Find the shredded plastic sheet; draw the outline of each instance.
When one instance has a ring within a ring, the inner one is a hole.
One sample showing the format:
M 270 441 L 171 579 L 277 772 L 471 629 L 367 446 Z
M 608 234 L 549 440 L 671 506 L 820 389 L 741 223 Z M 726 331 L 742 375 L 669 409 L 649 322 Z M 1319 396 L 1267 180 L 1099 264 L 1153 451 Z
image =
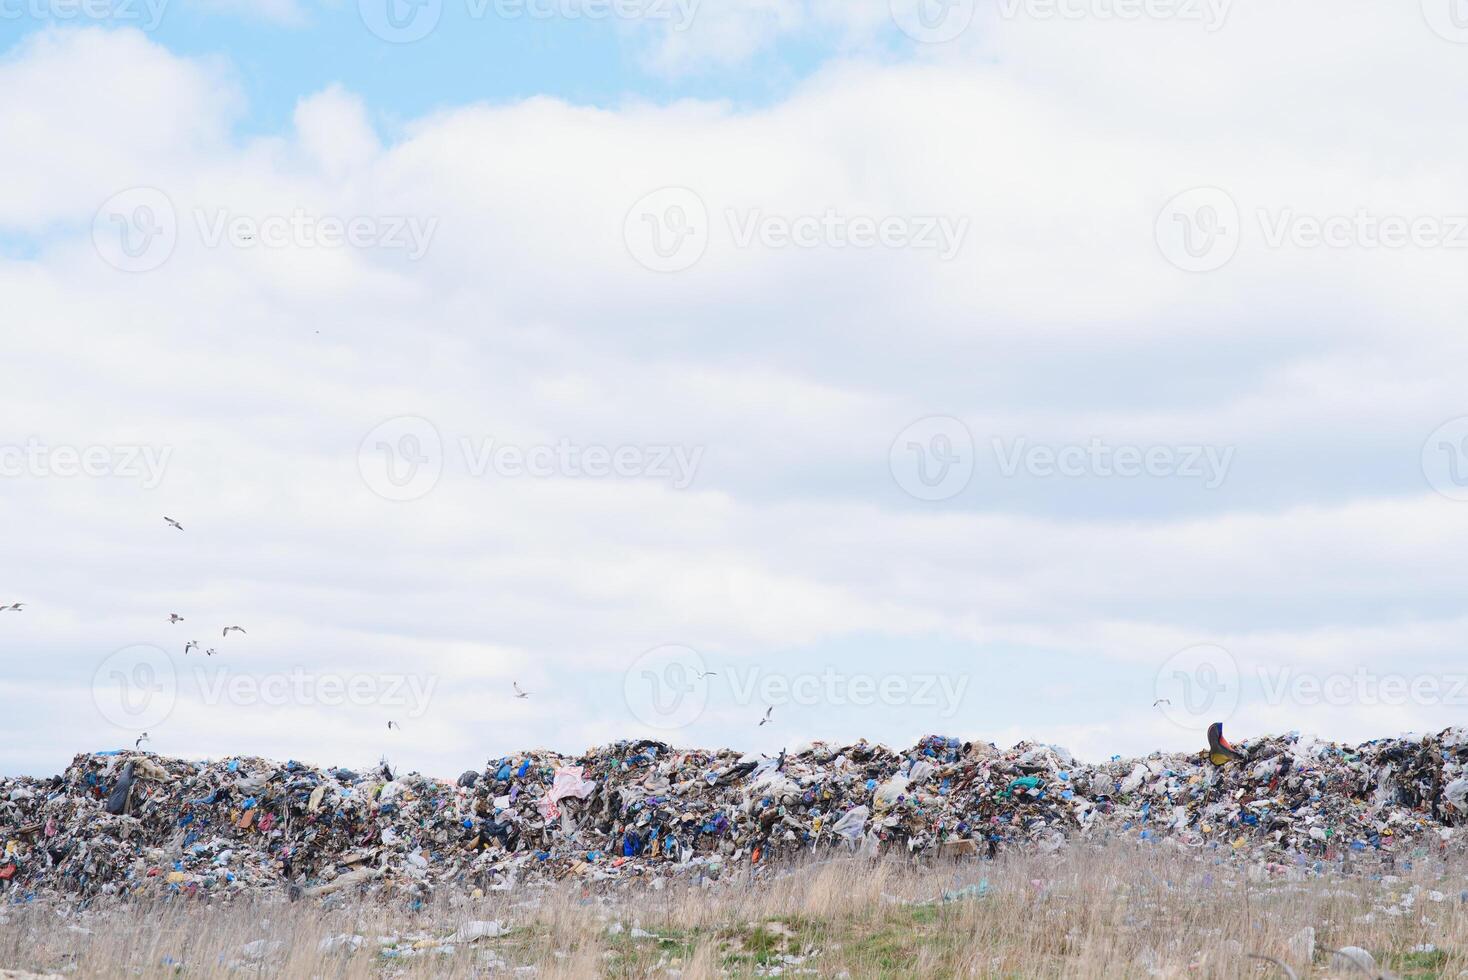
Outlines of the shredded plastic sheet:
M 555 773 L 551 788 L 542 799 L 539 807 L 542 817 L 548 821 L 559 817 L 560 813 L 558 802 L 568 797 L 583 799 L 590 795 L 595 789 L 595 784 L 583 778 L 581 765 L 558 768 Z

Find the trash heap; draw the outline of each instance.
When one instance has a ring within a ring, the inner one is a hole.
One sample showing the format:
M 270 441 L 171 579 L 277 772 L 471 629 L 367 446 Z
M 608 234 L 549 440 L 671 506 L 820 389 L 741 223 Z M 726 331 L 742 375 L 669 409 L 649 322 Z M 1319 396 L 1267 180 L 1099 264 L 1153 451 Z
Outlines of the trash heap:
M 589 882 L 649 881 L 655 888 L 674 877 L 707 884 L 738 870 L 755 873 L 808 852 L 900 853 L 924 858 L 983 859 L 1013 848 L 1058 851 L 1078 841 L 1134 840 L 1234 852 L 1271 867 L 1320 870 L 1446 852 L 1468 816 L 1468 730 L 1450 729 L 1433 736 L 1378 740 L 1353 747 L 1289 735 L 1241 743 L 1247 759 L 1216 769 L 1200 755 L 1161 754 L 1095 765 L 1078 762 L 1062 747 L 1025 742 L 1009 750 L 932 735 L 904 753 L 873 744 L 803 746 L 775 756 L 677 749 L 656 741 L 619 742 L 573 758 L 542 750 L 496 760 L 451 782 L 391 770 L 355 771 L 252 758 L 188 761 L 126 751 L 79 755 L 58 777 L 0 779 L 0 901 L 21 902 L 49 896 L 221 896 L 266 890 L 299 899 L 352 893 L 424 901 L 438 889 L 508 890 L 574 876 Z

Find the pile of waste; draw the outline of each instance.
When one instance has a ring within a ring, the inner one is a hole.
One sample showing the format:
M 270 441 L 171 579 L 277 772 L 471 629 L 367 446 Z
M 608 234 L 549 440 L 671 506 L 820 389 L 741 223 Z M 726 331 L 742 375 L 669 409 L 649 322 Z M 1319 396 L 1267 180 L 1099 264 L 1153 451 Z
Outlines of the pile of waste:
M 1086 765 L 1058 746 L 1022 742 L 1009 750 L 932 735 L 904 753 L 873 744 L 810 744 L 771 756 L 678 749 L 650 740 L 611 744 L 575 758 L 541 750 L 495 760 L 450 782 L 391 770 L 353 771 L 252 758 L 188 761 L 129 751 L 82 754 L 58 777 L 0 779 L 0 902 L 24 902 L 47 896 L 219 896 L 271 890 L 294 899 L 354 893 L 425 900 L 438 889 L 502 890 L 573 877 L 589 882 L 646 881 L 659 888 L 671 877 L 705 884 L 737 872 L 755 873 L 810 852 L 898 853 L 924 859 L 984 860 L 1012 848 L 1054 852 L 1079 842 L 1125 839 L 1237 853 L 1272 867 L 1314 870 L 1369 861 L 1388 866 L 1450 849 L 1456 828 L 1468 821 L 1468 730 L 1450 729 L 1435 735 L 1379 740 L 1352 747 L 1291 735 L 1241 742 L 1242 759 L 1217 767 L 1203 755 L 1164 754 Z

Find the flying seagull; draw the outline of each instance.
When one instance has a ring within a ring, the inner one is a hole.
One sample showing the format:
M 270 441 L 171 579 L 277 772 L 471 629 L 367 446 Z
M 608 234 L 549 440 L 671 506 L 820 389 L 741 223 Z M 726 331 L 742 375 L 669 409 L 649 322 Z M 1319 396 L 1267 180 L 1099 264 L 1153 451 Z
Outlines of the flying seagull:
M 148 732 L 143 732 L 135 741 L 135 749 L 139 748 L 142 743 L 150 740 Z
M 170 613 L 169 619 L 170 623 L 176 624 L 184 621 L 184 617 L 182 617 L 175 613 Z
M 390 720 L 386 723 L 389 730 L 390 730 L 396 727 L 400 731 L 402 726 L 394 721 Z
M 23 611 L 24 602 L 17 602 L 9 605 L 0 605 L 0 611 Z
M 206 650 L 206 656 L 209 657 L 215 656 L 217 652 L 214 648 L 210 648 Z
M 1152 707 L 1155 708 L 1161 705 L 1166 705 L 1171 706 L 1171 701 L 1168 699 L 1158 699 L 1153 703 Z
M 246 634 L 246 630 L 238 626 L 228 626 L 223 629 L 222 637 L 227 638 L 229 632 L 233 631 L 237 631 L 242 634 Z
M 517 699 L 526 699 L 530 696 L 530 692 L 523 691 L 518 684 L 518 682 L 511 682 Z
M 716 672 L 703 671 L 695 669 L 699 679 L 702 679 L 713 676 L 718 676 Z
M 179 530 L 184 530 L 183 526 L 177 521 L 169 517 L 165 516 L 163 518 L 168 525 Z
M 186 656 L 192 649 L 197 649 L 199 646 L 198 641 L 191 640 L 187 642 L 184 652 Z
M 772 721 L 772 716 L 773 706 L 768 706 L 764 716 L 760 722 L 758 727 L 762 727 Z

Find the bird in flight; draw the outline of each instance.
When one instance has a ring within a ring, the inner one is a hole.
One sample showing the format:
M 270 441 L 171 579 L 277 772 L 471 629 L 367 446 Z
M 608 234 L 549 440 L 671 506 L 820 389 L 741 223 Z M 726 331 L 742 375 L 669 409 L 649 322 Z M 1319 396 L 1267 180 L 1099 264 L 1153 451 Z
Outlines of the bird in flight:
M 1158 699 L 1153 703 L 1152 707 L 1155 708 L 1161 705 L 1166 705 L 1170 706 L 1172 702 L 1168 699 Z
M 216 650 L 212 648 L 206 649 L 206 656 L 211 657 L 217 654 Z
M 182 531 L 184 528 L 179 522 L 169 517 L 165 516 L 163 518 L 168 525 L 174 528 Z
M 394 721 L 390 720 L 386 723 L 389 730 L 395 728 L 401 731 L 401 725 Z
M 237 626 L 226 626 L 223 630 L 222 636 L 227 638 L 230 631 L 237 631 L 244 635 L 248 632 L 241 627 Z
M 169 619 L 170 623 L 176 624 L 184 621 L 184 617 L 182 617 L 175 613 L 170 613 Z
M 150 740 L 148 732 L 143 732 L 135 741 L 135 749 L 139 748 L 141 744 Z
M 0 612 L 7 611 L 23 611 L 24 602 L 17 602 L 9 605 L 0 605 Z
M 190 651 L 199 647 L 198 641 L 191 640 L 187 642 L 184 652 L 186 656 Z
M 516 699 L 526 699 L 530 696 L 530 692 L 523 691 L 518 684 L 518 682 L 511 682 L 515 692 Z
M 772 721 L 772 716 L 773 706 L 768 706 L 764 716 L 760 722 L 758 727 L 762 727 Z
M 699 679 L 703 679 L 709 677 L 718 676 L 716 672 L 704 671 L 695 668 L 695 672 L 697 673 Z

